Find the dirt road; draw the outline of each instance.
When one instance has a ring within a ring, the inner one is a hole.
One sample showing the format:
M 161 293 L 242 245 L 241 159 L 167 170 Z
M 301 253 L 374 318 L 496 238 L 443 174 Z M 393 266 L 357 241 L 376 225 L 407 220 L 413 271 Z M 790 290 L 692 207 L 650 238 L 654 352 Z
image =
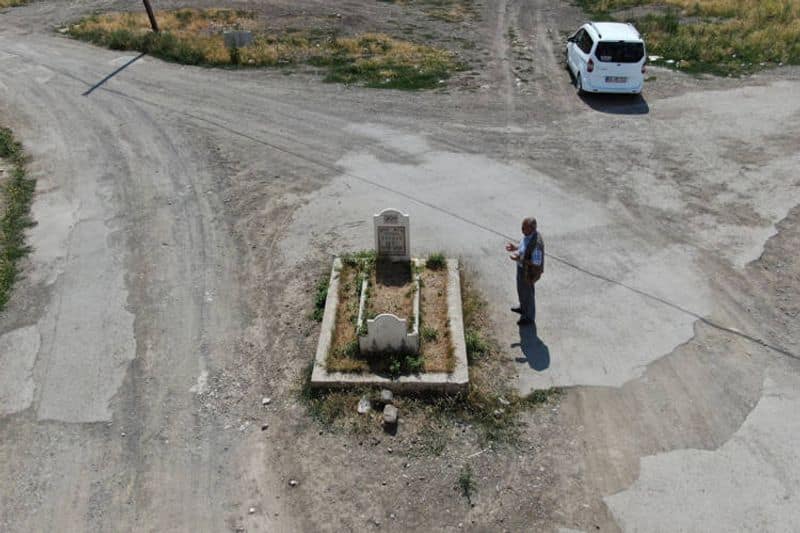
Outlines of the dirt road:
M 462 73 L 447 89 L 424 93 L 377 91 L 325 84 L 312 74 L 182 67 L 71 41 L 52 30 L 81 13 L 122 6 L 123 2 L 39 2 L 0 14 L 0 121 L 13 128 L 31 156 L 31 174 L 38 179 L 30 257 L 12 303 L 0 319 L 0 527 L 4 531 L 190 531 L 531 530 L 667 530 L 678 509 L 702 530 L 736 522 L 756 531 L 796 525 L 797 457 L 781 419 L 797 424 L 800 278 L 800 185 L 796 178 L 800 72 L 785 68 L 742 80 L 693 78 L 654 68 L 644 99 L 576 97 L 561 63 L 561 35 L 581 22 L 580 11 L 561 2 L 485 1 L 478 19 L 457 27 L 417 18 L 418 31 L 472 35 L 477 76 Z M 496 330 L 523 392 L 550 385 L 569 386 L 559 408 L 531 414 L 523 450 L 484 450 L 467 427 L 436 457 L 413 457 L 402 434 L 378 442 L 320 430 L 298 403 L 294 390 L 316 344 L 317 325 L 306 319 L 313 285 L 333 254 L 371 245 L 370 215 L 388 205 L 412 214 L 412 246 L 421 254 L 442 249 L 468 262 L 489 303 Z M 517 236 L 520 217 L 534 212 L 553 256 L 538 294 L 538 339 L 523 339 L 506 312 L 514 293 L 503 241 Z M 359 28 L 404 15 L 402 5 L 353 1 L 336 9 Z M 472 507 L 454 489 L 459 465 L 473 463 L 479 488 Z M 290 2 L 262 9 L 328 14 L 326 2 Z M 752 476 L 728 475 L 725 464 L 748 463 Z M 98 87 L 107 74 L 129 65 Z

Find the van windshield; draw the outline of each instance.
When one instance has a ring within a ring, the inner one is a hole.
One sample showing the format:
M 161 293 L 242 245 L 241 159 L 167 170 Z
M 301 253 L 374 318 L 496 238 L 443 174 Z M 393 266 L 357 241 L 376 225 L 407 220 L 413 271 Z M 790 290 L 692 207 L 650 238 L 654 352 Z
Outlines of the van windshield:
M 595 54 L 598 59 L 603 62 L 628 63 L 637 63 L 644 57 L 644 45 L 640 42 L 601 42 L 598 43 Z

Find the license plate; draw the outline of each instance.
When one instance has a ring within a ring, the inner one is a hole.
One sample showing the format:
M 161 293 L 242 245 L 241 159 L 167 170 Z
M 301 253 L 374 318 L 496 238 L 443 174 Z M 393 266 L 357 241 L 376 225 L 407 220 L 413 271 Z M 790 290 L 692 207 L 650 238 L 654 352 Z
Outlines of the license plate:
M 626 77 L 607 76 L 605 79 L 606 83 L 623 83 L 627 82 L 627 77 Z

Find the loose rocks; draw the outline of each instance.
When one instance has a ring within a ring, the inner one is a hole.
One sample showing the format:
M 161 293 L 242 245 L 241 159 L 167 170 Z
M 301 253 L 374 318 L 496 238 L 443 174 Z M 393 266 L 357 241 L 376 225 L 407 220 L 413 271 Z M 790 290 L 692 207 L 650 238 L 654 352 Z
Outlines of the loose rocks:
M 398 411 L 396 407 L 390 404 L 385 406 L 383 412 L 383 416 L 384 424 L 389 426 L 397 424 L 398 415 Z
M 371 409 L 371 405 L 369 399 L 366 397 L 362 397 L 359 401 L 357 408 L 358 413 L 363 414 L 368 413 Z
M 393 394 L 391 390 L 386 389 L 382 389 L 380 395 L 381 402 L 384 404 L 388 404 L 392 403 L 393 399 Z

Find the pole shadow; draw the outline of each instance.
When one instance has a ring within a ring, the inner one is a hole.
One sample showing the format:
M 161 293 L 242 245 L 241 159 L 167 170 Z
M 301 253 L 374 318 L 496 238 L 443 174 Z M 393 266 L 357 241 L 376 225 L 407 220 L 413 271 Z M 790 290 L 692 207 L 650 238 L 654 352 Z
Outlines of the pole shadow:
M 520 347 L 523 357 L 517 357 L 515 361 L 521 363 L 527 363 L 532 370 L 541 371 L 546 370 L 550 365 L 550 354 L 548 346 L 538 336 L 535 326 L 520 326 L 520 342 L 511 344 L 511 348 Z
M 146 53 L 140 53 L 131 59 L 121 66 L 116 69 L 104 78 L 97 83 L 92 86 L 81 95 L 87 97 L 93 93 L 94 91 L 102 86 L 109 80 L 134 63 L 143 57 Z

